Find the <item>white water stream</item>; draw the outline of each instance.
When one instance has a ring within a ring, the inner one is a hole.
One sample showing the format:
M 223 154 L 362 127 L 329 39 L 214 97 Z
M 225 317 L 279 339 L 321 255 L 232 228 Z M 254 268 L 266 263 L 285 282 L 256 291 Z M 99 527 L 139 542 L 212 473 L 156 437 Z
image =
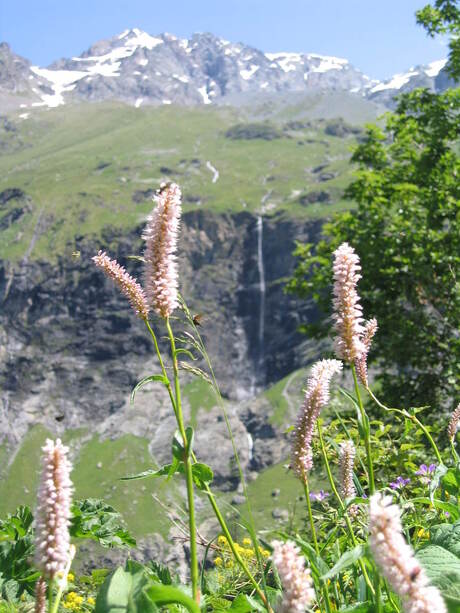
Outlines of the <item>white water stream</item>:
M 258 361 L 257 366 L 259 373 L 263 365 L 264 355 L 264 341 L 265 319 L 265 301 L 266 291 L 265 274 L 263 256 L 263 221 L 262 216 L 258 216 L 256 228 L 257 234 L 257 264 L 259 276 L 259 294 L 260 292 L 259 305 L 258 332 Z

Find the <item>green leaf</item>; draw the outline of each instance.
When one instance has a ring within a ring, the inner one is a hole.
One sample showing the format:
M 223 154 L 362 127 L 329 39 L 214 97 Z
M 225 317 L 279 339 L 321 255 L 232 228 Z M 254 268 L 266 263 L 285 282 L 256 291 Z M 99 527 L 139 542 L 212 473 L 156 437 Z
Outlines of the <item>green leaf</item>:
M 325 574 L 321 576 L 321 581 L 326 581 L 329 579 L 331 579 L 341 572 L 347 568 L 351 566 L 358 560 L 366 554 L 366 545 L 358 545 L 350 550 L 345 551 L 333 567 Z
M 441 524 L 430 528 L 430 543 L 443 547 L 455 555 L 460 559 L 460 522 L 458 521 L 454 524 Z
M 442 485 L 446 490 L 450 494 L 454 496 L 459 497 L 460 491 L 460 469 L 456 468 L 449 468 L 442 478 Z
M 176 348 L 175 354 L 176 356 L 180 354 L 184 354 L 194 361 L 197 359 L 191 352 L 190 350 L 183 348 L 178 348 L 177 350 Z
M 429 578 L 434 585 L 440 589 L 442 596 L 460 605 L 460 559 L 448 550 L 440 546 L 431 544 L 416 553 L 416 557 L 425 570 Z
M 188 456 L 190 456 L 193 450 L 194 442 L 194 431 L 193 427 L 189 426 L 188 426 L 185 431 L 186 435 Z
M 213 482 L 213 472 L 211 468 L 207 465 L 203 463 L 196 463 L 192 465 L 192 472 L 193 480 L 197 487 L 201 490 L 206 489 L 206 484 Z
M 421 503 L 429 505 L 432 505 L 436 508 L 449 513 L 452 517 L 455 520 L 459 519 L 460 512 L 457 506 L 451 503 L 444 501 L 436 499 L 431 500 L 430 498 L 424 497 L 418 497 L 410 500 L 409 504 L 414 503 Z
M 432 478 L 430 482 L 429 488 L 430 498 L 432 500 L 434 499 L 434 495 L 439 485 L 441 480 L 447 472 L 447 467 L 443 464 L 439 464 L 436 469 Z
M 192 613 L 200 613 L 200 609 L 193 599 L 178 588 L 173 586 L 157 584 L 154 584 L 145 589 L 144 592 L 152 602 L 159 606 L 163 606 L 174 603 L 180 604 Z
M 182 462 L 184 459 L 185 452 L 181 435 L 179 431 L 176 431 L 173 437 L 172 444 L 172 452 L 173 458 L 177 459 L 178 461 Z
M 75 501 L 72 506 L 72 516 L 69 531 L 71 536 L 75 538 L 91 539 L 96 541 L 101 545 L 105 547 L 131 547 L 136 546 L 136 541 L 128 532 L 121 516 L 114 508 L 103 501 L 98 499 L 86 499 L 82 501 Z
M 145 385 L 150 382 L 158 381 L 162 383 L 166 386 L 168 384 L 168 380 L 162 375 L 152 375 L 145 377 L 140 381 L 136 384 L 131 393 L 130 401 L 132 405 L 134 402 L 135 396 L 138 390 Z
M 106 580 L 101 587 L 97 595 L 95 607 L 95 613 L 126 613 L 127 609 L 130 591 L 132 587 L 132 578 L 131 574 L 126 572 L 119 566 Z
M 171 466 L 172 468 L 173 464 L 167 464 L 157 470 L 153 469 L 149 469 L 138 474 L 120 478 L 121 481 L 137 480 L 141 479 L 157 477 L 166 476 L 170 476 Z
M 231 607 L 227 610 L 237 613 L 250 613 L 254 611 L 266 611 L 266 608 L 263 606 L 253 598 L 245 594 L 240 593 L 234 600 Z

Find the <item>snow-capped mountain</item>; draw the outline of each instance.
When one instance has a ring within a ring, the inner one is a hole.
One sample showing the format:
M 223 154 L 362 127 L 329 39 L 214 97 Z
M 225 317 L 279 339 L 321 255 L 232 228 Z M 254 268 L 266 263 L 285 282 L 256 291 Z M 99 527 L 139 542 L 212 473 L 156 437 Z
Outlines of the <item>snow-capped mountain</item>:
M 388 105 L 396 92 L 422 85 L 436 89 L 442 80 L 444 61 L 434 63 L 426 67 L 418 67 L 403 75 L 397 75 L 387 82 L 374 81 L 352 66 L 346 59 L 303 53 L 266 53 L 241 43 L 232 43 L 208 33 L 193 35 L 191 39 L 180 39 L 168 33 L 152 36 L 138 29 L 132 29 L 108 40 L 99 41 L 78 57 L 59 60 L 47 68 L 33 66 L 12 52 L 6 44 L 0 45 L 0 93 L 9 95 L 9 106 L 15 103 L 24 108 L 43 106 L 54 107 L 71 102 L 116 99 L 137 106 L 152 104 L 175 104 L 188 105 L 226 102 L 244 94 L 273 94 L 279 92 L 302 92 L 316 89 L 346 91 L 371 98 Z

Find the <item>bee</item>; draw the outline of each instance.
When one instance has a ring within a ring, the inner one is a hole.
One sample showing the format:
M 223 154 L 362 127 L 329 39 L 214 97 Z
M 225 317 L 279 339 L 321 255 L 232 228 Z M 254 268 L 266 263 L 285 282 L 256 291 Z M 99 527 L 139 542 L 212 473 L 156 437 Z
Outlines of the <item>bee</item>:
M 416 567 L 410 574 L 410 579 L 412 582 L 415 581 L 415 580 L 420 573 L 421 571 L 421 567 Z
M 194 325 L 197 327 L 202 325 L 201 323 L 203 319 L 204 315 L 201 313 L 197 314 L 195 314 L 192 319 Z
M 72 258 L 76 259 L 80 258 L 81 254 L 81 252 L 77 250 L 73 252 L 72 253 Z
M 163 182 L 161 183 L 159 188 L 157 191 L 157 195 L 161 195 L 162 193 L 166 191 L 171 187 L 172 183 L 173 182 L 169 181 L 167 182 Z

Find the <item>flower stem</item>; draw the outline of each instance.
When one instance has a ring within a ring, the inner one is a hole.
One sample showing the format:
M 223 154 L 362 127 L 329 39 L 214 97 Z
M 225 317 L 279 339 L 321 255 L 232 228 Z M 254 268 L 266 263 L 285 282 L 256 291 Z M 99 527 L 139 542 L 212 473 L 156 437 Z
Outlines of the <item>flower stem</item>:
M 190 537 L 190 566 L 193 598 L 199 605 L 200 597 L 198 586 L 199 577 L 197 556 L 196 527 L 193 484 L 193 480 L 191 458 L 192 449 L 186 435 L 182 410 L 177 357 L 174 337 L 168 317 L 165 320 L 171 347 L 173 365 L 175 392 L 175 407 L 176 417 L 180 433 L 183 440 L 184 450 L 184 455 L 183 459 L 184 465 L 187 491 Z
M 262 601 L 269 612 L 271 611 L 271 608 L 264 593 L 253 576 L 246 564 L 236 549 L 235 544 L 229 531 L 224 518 L 221 513 L 215 500 L 214 494 L 206 483 L 205 491 L 219 523 L 226 538 L 232 552 L 237 562 L 240 566 Z
M 317 555 L 319 555 L 319 549 L 312 511 L 310 496 L 309 486 L 308 481 L 308 477 L 305 473 L 304 481 L 303 482 L 309 520 L 311 532 L 315 550 Z
M 443 464 L 442 458 L 438 448 L 428 430 L 420 420 L 416 416 L 411 414 L 405 409 L 390 408 L 381 403 L 373 393 L 368 386 L 367 390 L 369 394 L 376 404 L 381 408 L 388 412 L 395 412 L 403 416 L 408 419 L 414 423 L 422 430 L 430 444 L 435 454 L 439 464 Z
M 371 496 L 375 491 L 375 483 L 370 441 L 369 422 L 362 401 L 354 364 L 351 364 L 351 368 L 353 376 L 355 391 L 361 416 L 365 448 L 366 452 L 368 473 L 369 487 L 369 492 Z
M 317 421 L 317 427 L 320 443 L 323 458 L 325 465 L 329 483 L 332 490 L 343 512 L 351 540 L 354 547 L 358 546 L 353 530 L 350 519 L 342 499 L 336 487 L 332 474 L 322 434 L 320 419 Z M 358 563 L 366 583 L 371 593 L 375 598 L 375 591 L 366 569 L 362 560 L 359 558 Z
M 155 334 L 147 319 L 144 320 L 144 321 L 149 332 L 153 340 L 156 352 L 164 378 L 165 378 L 165 384 L 167 388 L 172 406 L 177 419 L 176 404 L 172 389 L 163 360 L 161 354 Z

